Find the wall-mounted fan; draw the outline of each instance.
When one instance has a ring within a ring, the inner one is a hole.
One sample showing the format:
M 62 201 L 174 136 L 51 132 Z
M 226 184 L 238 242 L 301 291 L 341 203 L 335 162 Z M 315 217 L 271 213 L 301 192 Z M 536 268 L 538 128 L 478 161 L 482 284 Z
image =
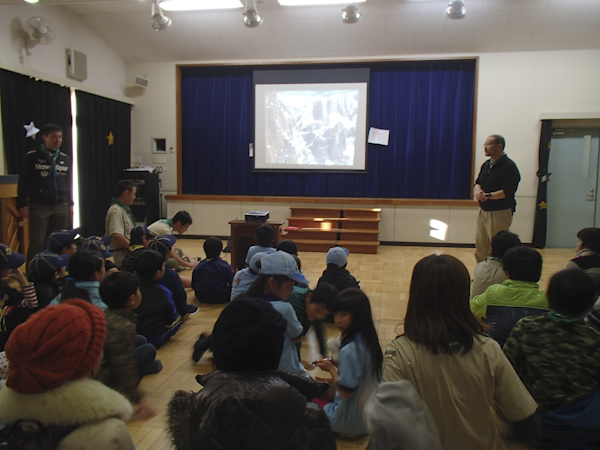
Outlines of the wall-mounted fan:
M 27 33 L 29 42 L 26 43 L 27 48 L 31 48 L 37 44 L 45 45 L 51 43 L 55 37 L 55 29 L 52 23 L 47 19 L 39 16 L 35 16 L 28 19 L 25 25 L 25 32 Z

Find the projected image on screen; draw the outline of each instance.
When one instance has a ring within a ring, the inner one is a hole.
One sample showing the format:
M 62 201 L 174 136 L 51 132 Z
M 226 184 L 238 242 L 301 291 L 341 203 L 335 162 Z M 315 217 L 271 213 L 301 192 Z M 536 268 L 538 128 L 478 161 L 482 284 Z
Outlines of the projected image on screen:
M 293 170 L 301 169 L 364 170 L 365 153 L 366 103 L 366 83 L 279 85 L 256 85 L 256 139 L 255 168 Z

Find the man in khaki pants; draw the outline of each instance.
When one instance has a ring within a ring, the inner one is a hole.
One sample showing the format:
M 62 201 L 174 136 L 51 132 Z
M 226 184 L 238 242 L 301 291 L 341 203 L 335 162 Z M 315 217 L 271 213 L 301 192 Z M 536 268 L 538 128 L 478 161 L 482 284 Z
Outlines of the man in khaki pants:
M 491 238 L 501 230 L 509 230 L 516 207 L 515 194 L 521 178 L 516 164 L 504 154 L 505 140 L 501 135 L 489 135 L 484 144 L 485 155 L 491 157 L 482 166 L 479 174 L 475 182 L 475 197 L 479 202 L 480 208 L 475 239 L 476 247 L 475 255 L 477 262 L 483 261 L 489 256 L 491 247 Z

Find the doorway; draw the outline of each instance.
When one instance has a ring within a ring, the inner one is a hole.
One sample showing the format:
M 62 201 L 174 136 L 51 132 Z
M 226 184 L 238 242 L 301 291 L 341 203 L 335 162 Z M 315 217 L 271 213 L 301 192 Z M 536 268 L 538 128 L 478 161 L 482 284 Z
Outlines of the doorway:
M 567 248 L 574 248 L 577 243 L 576 233 L 582 228 L 600 226 L 600 204 L 598 200 L 598 187 L 600 128 L 594 127 L 554 127 L 552 136 L 549 163 L 549 173 L 551 174 L 548 185 L 548 220 L 546 245 L 550 247 Z

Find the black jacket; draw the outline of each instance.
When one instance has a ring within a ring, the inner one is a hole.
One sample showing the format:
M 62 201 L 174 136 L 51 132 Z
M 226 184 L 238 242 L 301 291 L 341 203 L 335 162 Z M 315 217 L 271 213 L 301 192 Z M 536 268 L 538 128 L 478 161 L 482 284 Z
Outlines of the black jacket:
M 317 286 L 322 283 L 327 283 L 332 285 L 336 287 L 339 292 L 347 288 L 358 288 L 359 284 L 357 281 L 345 267 L 338 268 L 327 268 L 323 273 L 321 277 L 318 281 Z
M 18 185 L 17 209 L 28 205 L 29 201 L 46 205 L 52 205 L 65 202 L 72 203 L 72 184 L 71 161 L 67 154 L 60 152 L 56 160 L 55 170 L 56 176 L 53 175 L 52 166 L 52 161 L 46 153 L 42 150 L 43 144 L 38 149 L 28 152 L 24 159 L 19 176 Z
M 253 372 L 222 372 L 217 370 L 205 375 L 199 375 L 195 378 L 205 388 L 197 393 L 179 391 L 175 393 L 169 405 L 168 413 L 169 431 L 177 450 L 327 450 L 336 450 L 336 443 L 327 417 L 321 407 L 309 401 L 328 390 L 328 385 L 304 377 L 281 371 Z

